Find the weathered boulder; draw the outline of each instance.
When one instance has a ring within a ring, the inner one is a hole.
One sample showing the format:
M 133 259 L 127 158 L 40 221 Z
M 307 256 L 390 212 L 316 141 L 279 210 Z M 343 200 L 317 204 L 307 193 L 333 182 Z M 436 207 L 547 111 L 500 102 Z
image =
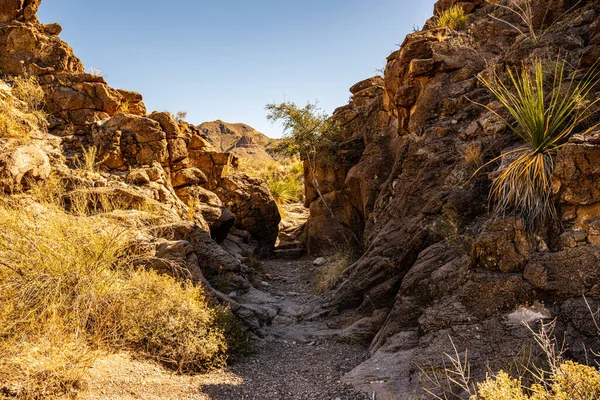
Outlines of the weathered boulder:
M 11 22 L 0 26 L 0 64 L 4 73 L 15 75 L 23 75 L 27 74 L 40 75 L 52 72 L 72 72 L 83 73 L 84 69 L 80 60 L 74 56 L 71 48 L 57 36 L 47 34 L 44 30 L 44 26 L 37 24 L 28 24 L 17 22 Z M 31 6 L 25 8 L 31 11 Z M 2 14 L 6 19 L 8 14 Z M 58 29 L 50 30 L 56 32 Z M 8 4 L 3 1 L 3 5 Z
M 234 215 L 236 228 L 249 232 L 259 243 L 259 254 L 266 254 L 271 251 L 277 239 L 278 226 L 281 219 L 277 205 L 265 183 L 260 180 L 252 178 L 245 174 L 235 174 L 221 180 L 218 187 L 214 191 L 224 204 Z
M 530 254 L 536 249 L 532 239 L 526 230 L 525 223 L 521 218 L 511 217 L 511 218 L 497 219 L 492 220 L 487 223 L 476 239 L 472 247 L 471 264 L 478 268 L 482 268 L 494 271 L 508 272 L 522 272 L 530 257 Z
M 50 160 L 45 150 L 39 146 L 32 143 L 27 145 L 21 145 L 13 148 L 9 147 L 4 149 L 0 148 L 0 191 L 9 192 L 15 192 L 28 187 L 32 184 L 45 180 L 49 177 L 51 170 Z
M 33 22 L 37 22 L 37 11 L 42 0 L 4 0 L 0 5 L 0 23 L 7 23 L 12 21 Z
M 125 170 L 130 167 L 150 165 L 155 161 L 163 165 L 168 165 L 169 157 L 166 135 L 157 122 L 148 118 L 127 114 L 118 114 L 111 118 L 94 124 L 92 128 L 92 139 L 94 144 L 98 149 L 98 158 L 104 166 L 110 169 Z
M 142 95 L 136 92 L 131 91 L 122 89 L 118 89 L 118 91 L 121 96 L 120 107 L 122 112 L 141 116 L 145 116 L 147 112 L 145 104 L 143 103 L 143 99 Z
M 199 186 L 189 186 L 181 188 L 175 190 L 180 199 L 185 202 L 194 214 L 200 214 L 207 223 L 209 227 L 212 238 L 220 243 L 224 241 L 234 224 L 235 218 L 233 214 L 225 207 L 223 203 L 216 194 Z
M 536 255 L 525 267 L 524 276 L 535 288 L 551 293 L 560 298 L 575 298 L 584 296 L 597 298 L 600 294 L 600 248 L 592 245 L 569 249 L 560 252 Z

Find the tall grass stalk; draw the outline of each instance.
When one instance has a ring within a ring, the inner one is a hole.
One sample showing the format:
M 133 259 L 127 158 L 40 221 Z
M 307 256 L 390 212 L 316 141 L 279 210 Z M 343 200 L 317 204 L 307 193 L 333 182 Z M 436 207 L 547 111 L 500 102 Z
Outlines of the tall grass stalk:
M 530 67 L 524 66 L 519 70 L 508 68 L 508 80 L 506 84 L 495 71 L 490 79 L 480 78 L 482 83 L 490 90 L 514 119 L 513 124 L 488 107 L 484 106 L 503 120 L 513 133 L 526 142 L 523 146 L 507 152 L 487 163 L 476 171 L 504 157 L 511 162 L 493 180 L 489 199 L 495 204 L 495 213 L 502 214 L 516 212 L 522 215 L 532 226 L 548 217 L 556 219 L 556 210 L 550 196 L 550 178 L 554 168 L 556 156 L 561 146 L 565 144 L 569 137 L 596 113 L 597 99 L 593 101 L 588 100 L 598 78 L 598 72 L 596 67 L 579 79 L 576 71 L 566 76 L 566 61 L 556 61 L 549 88 L 545 83 L 544 63 L 537 58 Z M 599 126 L 595 124 L 581 132 L 585 134 Z

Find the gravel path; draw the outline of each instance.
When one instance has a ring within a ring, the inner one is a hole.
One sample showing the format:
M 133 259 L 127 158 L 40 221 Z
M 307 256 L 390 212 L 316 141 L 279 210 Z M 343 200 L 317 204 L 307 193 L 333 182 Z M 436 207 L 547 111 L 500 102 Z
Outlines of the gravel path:
M 258 345 L 255 353 L 231 366 L 227 371 L 241 378 L 242 384 L 227 384 L 203 385 L 202 391 L 215 400 L 298 400 L 302 399 L 319 400 L 350 400 L 369 399 L 367 395 L 357 392 L 340 382 L 341 377 L 367 358 L 367 350 L 360 346 L 343 343 L 333 340 L 328 333 L 328 329 L 324 323 L 303 323 L 301 318 L 290 318 L 289 312 L 277 318 L 271 328 L 269 337 Z M 262 285 L 261 290 L 268 292 L 285 303 L 284 309 L 306 310 L 307 305 L 318 303 L 319 299 L 318 295 L 311 293 L 318 268 L 312 265 L 312 258 L 306 257 L 299 260 L 269 260 L 264 263 L 264 270 L 261 277 Z

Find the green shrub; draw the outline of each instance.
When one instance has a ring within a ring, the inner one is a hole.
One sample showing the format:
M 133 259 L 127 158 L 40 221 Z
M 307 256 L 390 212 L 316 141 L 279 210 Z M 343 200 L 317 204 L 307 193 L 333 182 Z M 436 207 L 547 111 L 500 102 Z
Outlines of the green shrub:
M 464 29 L 467 25 L 468 16 L 465 13 L 464 9 L 460 5 L 456 5 L 444 11 L 438 16 L 434 18 L 434 24 L 439 27 L 445 27 L 451 30 L 459 30 Z
M 577 128 L 594 115 L 596 100 L 590 103 L 587 99 L 599 75 L 594 71 L 585 75 L 582 79 L 577 79 L 576 70 L 568 79 L 565 75 L 566 61 L 556 62 L 549 88 L 545 84 L 544 64 L 539 60 L 534 60 L 531 67 L 523 66 L 519 72 L 508 67 L 509 83 L 504 83 L 496 73 L 489 79 L 482 78 L 481 82 L 490 90 L 514 119 L 515 123 L 510 123 L 495 112 L 488 108 L 504 121 L 514 134 L 524 141 L 524 145 L 502 155 L 491 162 L 504 158 L 511 161 L 493 181 L 489 199 L 495 204 L 495 211 L 500 214 L 516 212 L 522 215 L 531 225 L 547 217 L 556 218 L 556 212 L 550 197 L 550 177 L 553 171 L 556 156 L 559 149 Z M 591 131 L 596 125 L 587 129 L 584 133 Z

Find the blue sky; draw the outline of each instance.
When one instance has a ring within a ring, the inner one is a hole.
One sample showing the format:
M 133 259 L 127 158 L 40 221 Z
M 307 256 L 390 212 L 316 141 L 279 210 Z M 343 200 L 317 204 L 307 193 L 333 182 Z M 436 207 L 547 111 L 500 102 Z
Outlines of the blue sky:
M 187 120 L 195 124 L 218 119 L 230 122 L 244 122 L 272 137 L 281 136 L 281 128 L 267 121 L 264 106 L 268 103 L 289 100 L 301 105 L 318 100 L 319 106 L 329 113 L 348 102 L 348 87 L 375 74 L 385 65 L 386 58 L 415 26 L 421 26 L 432 13 L 434 0 L 174 0 L 104 0 L 100 1 L 70 0 L 43 0 L 38 16 L 43 23 L 58 22 L 64 27 L 60 37 L 70 44 L 87 69 L 98 68 L 111 86 L 141 92 L 149 110 L 188 111 Z

